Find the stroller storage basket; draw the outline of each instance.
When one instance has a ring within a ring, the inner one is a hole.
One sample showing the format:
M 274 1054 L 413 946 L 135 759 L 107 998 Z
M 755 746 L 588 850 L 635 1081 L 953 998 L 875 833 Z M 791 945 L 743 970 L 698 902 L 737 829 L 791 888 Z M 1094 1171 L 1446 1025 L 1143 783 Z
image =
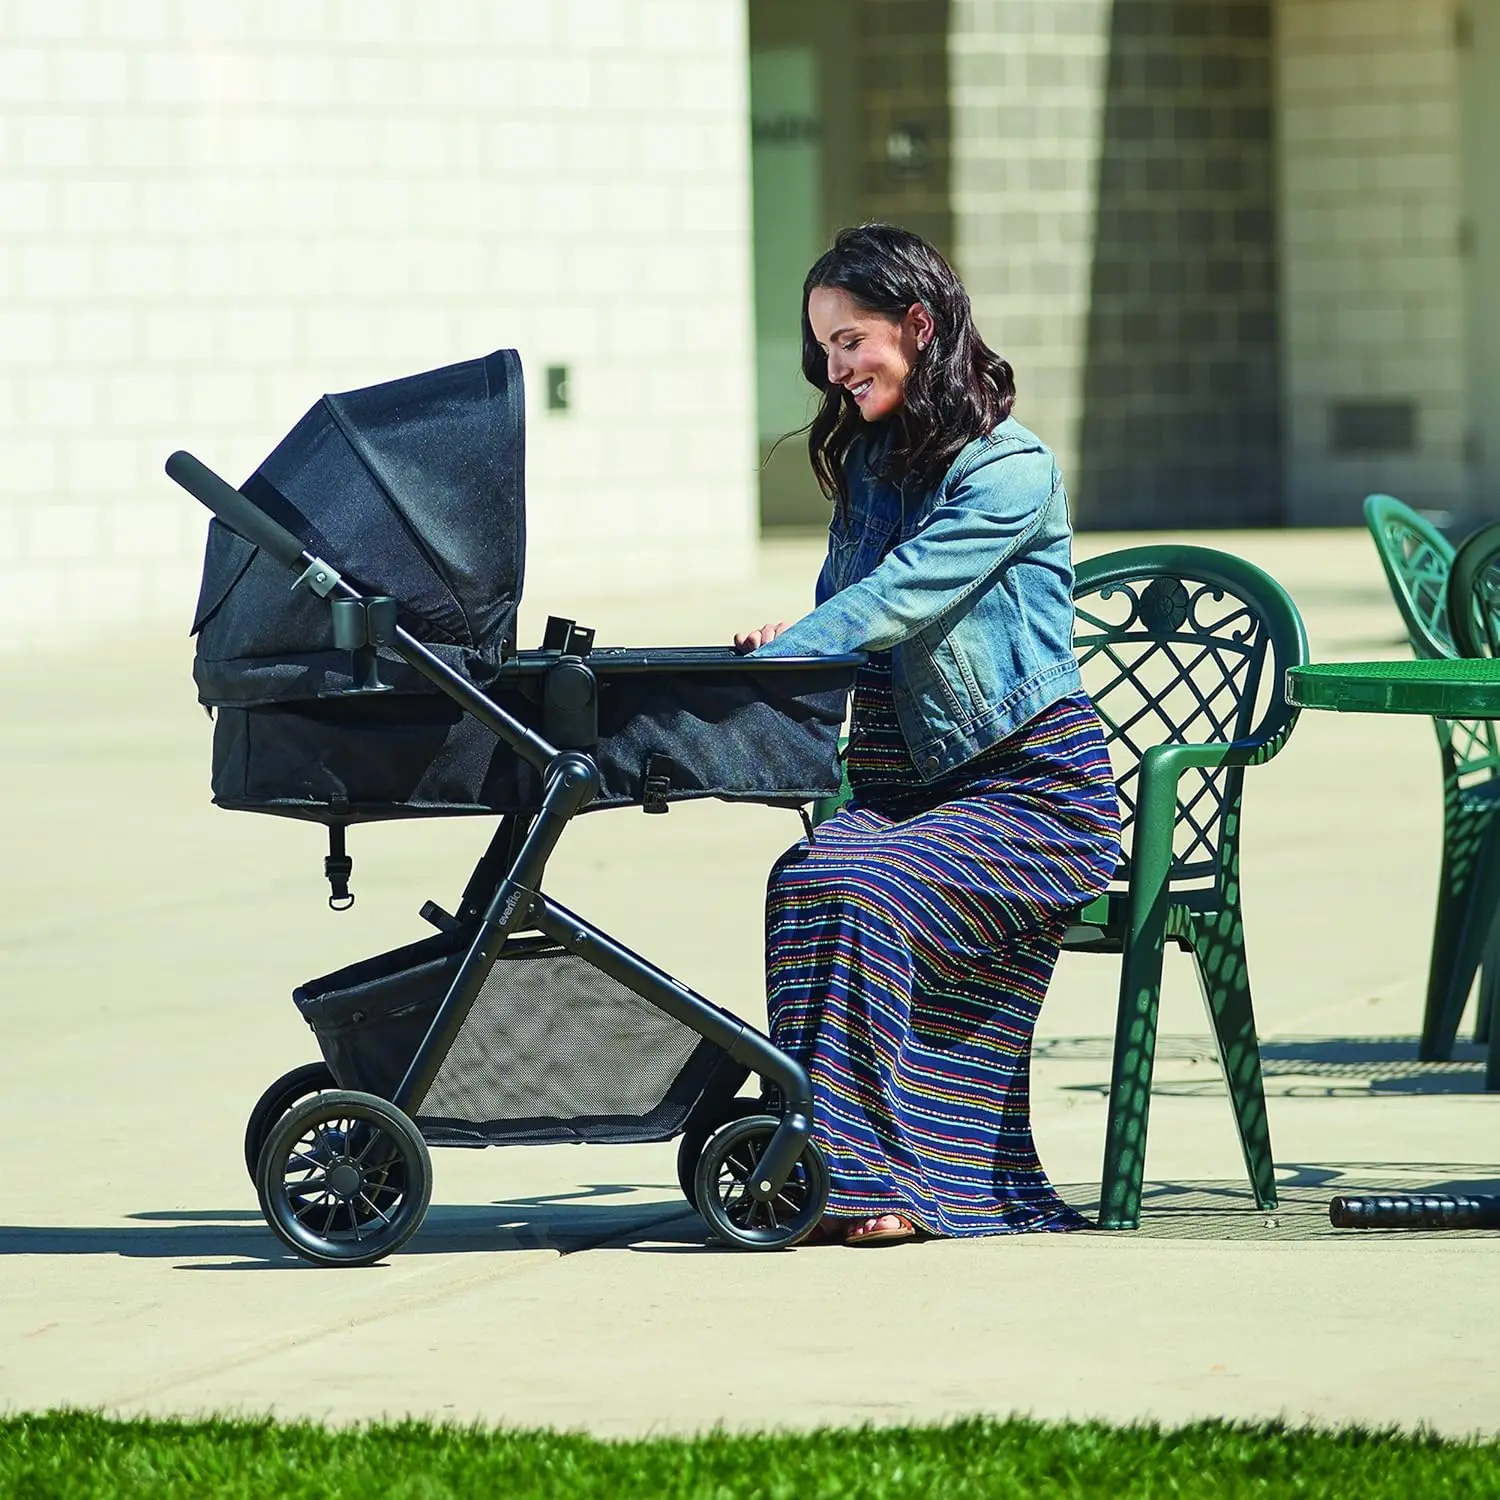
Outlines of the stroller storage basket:
M 475 1146 L 570 1141 L 651 1141 L 673 1137 L 711 1082 L 732 1092 L 744 1074 L 721 1050 L 605 974 L 542 937 L 512 939 L 502 951 L 415 1117 L 426 1139 L 436 1144 Z M 371 958 L 299 987 L 292 998 L 312 1029 L 339 1086 L 391 1097 L 424 1037 L 474 934 L 457 929 Z

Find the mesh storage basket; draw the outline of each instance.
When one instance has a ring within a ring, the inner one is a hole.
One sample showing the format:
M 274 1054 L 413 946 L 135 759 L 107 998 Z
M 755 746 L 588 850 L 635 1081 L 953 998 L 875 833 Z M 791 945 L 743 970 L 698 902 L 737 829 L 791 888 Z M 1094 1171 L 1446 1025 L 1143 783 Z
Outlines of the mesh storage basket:
M 416 1116 L 425 1137 L 436 1143 L 476 1145 L 570 1141 L 647 1141 L 671 1138 L 710 1085 L 723 1086 L 735 1072 L 731 1093 L 744 1073 L 723 1051 L 588 963 L 545 939 L 528 937 L 509 941 L 485 982 Z M 471 933 L 445 933 L 366 960 L 300 987 L 293 995 L 339 1085 L 390 1097 L 406 1071 L 462 961 Z

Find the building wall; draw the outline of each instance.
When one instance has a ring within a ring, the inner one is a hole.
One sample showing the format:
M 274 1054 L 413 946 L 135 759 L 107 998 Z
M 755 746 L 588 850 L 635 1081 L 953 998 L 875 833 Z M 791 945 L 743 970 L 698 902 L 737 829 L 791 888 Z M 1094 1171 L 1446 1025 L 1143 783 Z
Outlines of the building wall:
M 956 267 L 968 286 L 982 335 L 1015 367 L 1018 392 L 1016 414 L 1056 450 L 1069 486 L 1075 481 L 1081 433 L 1098 173 L 1104 116 L 1104 87 L 1109 46 L 1110 0 L 952 0 L 949 36 L 951 179 Z
M 1284 331 L 1283 395 L 1289 520 L 1309 524 L 1356 523 L 1364 494 L 1385 489 L 1418 506 L 1458 514 L 1465 510 L 1465 394 L 1457 45 L 1454 8 L 1441 0 L 1279 0 L 1276 7 Z
M 950 0 L 864 0 L 859 8 L 857 72 L 859 219 L 897 223 L 927 239 L 947 255 L 953 251 L 953 207 L 950 179 L 951 160 L 949 50 Z
M 160 473 L 167 452 L 185 446 L 237 482 L 320 395 L 515 345 L 529 374 L 529 598 L 566 610 L 570 588 L 648 588 L 688 570 L 734 577 L 751 567 L 755 522 L 744 0 L 229 0 L 210 6 L 155 0 L 6 0 L 0 22 L 0 646 L 54 639 L 89 628 L 189 620 L 206 516 Z M 571 411 L 544 410 L 542 368 L 569 367 Z
M 1280 522 L 1282 507 L 1271 47 L 1272 0 L 1116 0 L 1112 13 L 1104 125 L 1099 164 L 1075 510 L 1080 522 L 1103 527 L 1258 525 Z
M 1282 515 L 1269 0 L 955 0 L 950 46 L 953 87 L 953 191 L 957 256 L 986 336 L 1016 366 L 1019 415 L 1057 449 L 1079 522 L 1104 527 L 1247 524 L 1279 520 Z

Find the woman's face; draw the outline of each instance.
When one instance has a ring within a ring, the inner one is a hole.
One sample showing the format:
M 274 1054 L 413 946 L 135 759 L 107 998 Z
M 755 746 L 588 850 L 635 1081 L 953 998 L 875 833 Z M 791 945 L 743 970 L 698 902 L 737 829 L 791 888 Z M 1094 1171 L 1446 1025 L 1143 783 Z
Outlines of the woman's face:
M 923 305 L 915 302 L 901 319 L 863 308 L 843 289 L 818 287 L 810 292 L 807 311 L 813 335 L 826 356 L 828 383 L 846 390 L 866 422 L 887 419 L 904 404 L 905 382 L 915 361 L 931 337 L 934 322 Z

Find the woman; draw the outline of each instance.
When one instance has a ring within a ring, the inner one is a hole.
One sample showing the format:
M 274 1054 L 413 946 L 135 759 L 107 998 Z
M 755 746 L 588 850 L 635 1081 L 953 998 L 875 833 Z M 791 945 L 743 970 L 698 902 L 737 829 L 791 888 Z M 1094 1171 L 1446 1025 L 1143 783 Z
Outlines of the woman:
M 807 276 L 802 304 L 803 375 L 824 397 L 808 432 L 812 470 L 834 506 L 828 551 L 809 616 L 739 634 L 736 647 L 766 656 L 870 652 L 856 682 L 847 766 L 853 801 L 773 867 L 767 905 L 768 1000 L 773 1040 L 808 1066 L 815 1089 L 815 1135 L 830 1163 L 832 1188 L 821 1237 L 852 1245 L 1085 1225 L 1048 1184 L 1031 1137 L 1028 1090 L 1031 1040 L 1069 909 L 1103 891 L 1116 868 L 1119 828 L 1114 785 L 1099 724 L 1081 684 L 1072 649 L 1072 573 L 1067 502 L 1051 452 L 1012 418 L 1013 372 L 977 335 L 966 293 L 941 255 L 919 237 L 886 224 L 844 230 Z

